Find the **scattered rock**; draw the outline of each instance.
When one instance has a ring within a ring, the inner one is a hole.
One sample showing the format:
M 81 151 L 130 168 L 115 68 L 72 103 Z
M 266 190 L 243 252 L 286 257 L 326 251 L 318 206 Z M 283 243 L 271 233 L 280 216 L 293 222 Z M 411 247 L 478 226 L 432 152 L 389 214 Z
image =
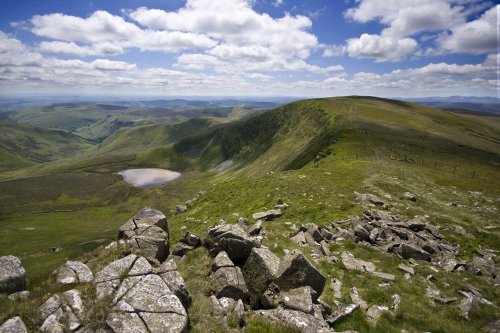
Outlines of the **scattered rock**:
M 342 286 L 342 282 L 340 280 L 333 278 L 332 278 L 331 282 L 331 286 L 333 290 L 333 294 L 336 299 L 340 299 L 342 297 L 341 290 Z
M 394 281 L 395 276 L 391 274 L 380 272 L 375 271 L 376 268 L 374 264 L 370 262 L 360 260 L 355 258 L 351 253 L 347 252 L 343 252 L 341 256 L 343 264 L 347 270 L 354 270 L 368 273 L 383 280 L 388 281 Z
M 483 330 L 489 333 L 500 333 L 500 319 L 491 322 L 483 326 Z M 1 329 L 0 331 L 1 333 Z
M 26 288 L 26 274 L 25 270 L 21 264 L 21 261 L 17 257 L 9 255 L 0 257 L 0 294 L 9 294 L 25 290 Z
M 433 300 L 441 304 L 447 304 L 453 302 L 457 300 L 457 298 L 453 297 L 446 297 L 442 295 L 441 291 L 440 291 L 429 286 L 427 286 L 426 291 L 426 296 L 432 300 Z
M 351 253 L 347 252 L 343 252 L 341 255 L 342 262 L 347 270 L 355 270 L 363 272 L 374 272 L 376 268 L 374 264 L 370 262 L 359 260 L 354 257 Z
M 378 304 L 370 307 L 367 311 L 367 313 L 366 313 L 369 320 L 374 323 L 378 320 L 383 313 L 390 312 L 388 307 L 385 305 Z
M 178 215 L 183 213 L 187 211 L 188 208 L 187 205 L 176 205 L 176 210 L 175 214 Z
M 340 321 L 350 315 L 357 309 L 360 307 L 359 304 L 350 304 L 346 306 L 339 306 L 335 312 L 325 320 L 331 325 Z
M 375 195 L 371 194 L 362 194 L 358 192 L 354 191 L 353 194 L 355 198 L 360 204 L 370 206 L 377 206 L 386 207 L 386 204 L 380 198 Z
M 350 289 L 350 295 L 353 302 L 354 303 L 359 305 L 359 307 L 365 310 L 368 309 L 368 305 L 367 304 L 360 296 L 358 291 L 356 287 L 354 287 Z
M 147 207 L 140 210 L 135 216 L 120 227 L 118 234 L 118 239 L 124 239 L 129 247 L 137 254 L 145 257 L 152 262 L 161 263 L 169 256 L 169 232 L 166 217 L 160 212 L 151 208 Z
M 258 235 L 260 232 L 262 228 L 262 220 L 259 220 L 248 229 L 248 233 L 253 236 Z
M 404 194 L 404 198 L 411 201 L 417 201 L 417 199 L 415 195 L 413 193 L 409 192 L 405 192 Z
M 267 220 L 271 220 L 275 218 L 279 217 L 283 214 L 281 210 L 282 209 L 271 209 L 271 210 L 260 212 L 255 213 L 252 215 L 253 219 L 257 220 L 262 219 Z
M 401 264 L 397 267 L 403 271 L 411 275 L 414 275 L 415 273 L 413 268 L 405 265 L 403 264 Z
M 280 308 L 265 310 L 258 310 L 253 313 L 258 316 L 262 316 L 267 319 L 273 321 L 282 322 L 291 325 L 296 328 L 300 329 L 303 333 L 323 333 L 330 332 L 329 326 L 325 321 L 314 316 L 300 311 L 293 310 Z
M 28 332 L 26 327 L 21 317 L 17 316 L 10 319 L 4 322 L 0 327 L 0 333 L 26 333 Z

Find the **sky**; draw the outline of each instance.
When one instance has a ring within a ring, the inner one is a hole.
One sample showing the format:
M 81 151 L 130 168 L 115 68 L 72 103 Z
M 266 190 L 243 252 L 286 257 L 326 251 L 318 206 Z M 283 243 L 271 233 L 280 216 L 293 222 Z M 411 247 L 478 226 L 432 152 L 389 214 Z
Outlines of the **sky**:
M 124 1 L 96 0 L 18 0 L 0 2 L 0 94 L 80 94 L 138 96 L 288 96 L 319 97 L 349 95 L 369 95 L 386 97 L 467 96 L 498 96 L 498 47 L 500 32 L 498 21 L 500 6 L 489 0 L 169 0 Z

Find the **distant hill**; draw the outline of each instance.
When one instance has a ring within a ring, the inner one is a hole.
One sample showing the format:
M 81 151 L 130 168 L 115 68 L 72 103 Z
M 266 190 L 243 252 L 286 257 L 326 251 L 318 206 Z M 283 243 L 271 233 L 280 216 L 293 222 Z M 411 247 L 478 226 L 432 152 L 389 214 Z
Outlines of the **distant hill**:
M 42 129 L 26 125 L 8 123 L 0 121 L 0 171 L 15 169 L 22 167 L 56 160 L 72 156 L 82 152 L 91 147 L 90 143 L 75 135 L 69 134 L 62 131 Z

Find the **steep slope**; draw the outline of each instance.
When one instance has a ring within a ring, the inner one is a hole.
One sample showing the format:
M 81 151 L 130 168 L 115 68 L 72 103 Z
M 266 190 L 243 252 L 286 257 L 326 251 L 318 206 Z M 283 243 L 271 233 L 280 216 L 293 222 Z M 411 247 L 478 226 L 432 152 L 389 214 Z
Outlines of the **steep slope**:
M 356 141 L 360 140 L 359 133 L 368 134 L 361 137 L 364 154 L 394 153 L 402 149 L 409 153 L 424 154 L 430 149 L 435 153 L 452 153 L 465 157 L 472 153 L 480 155 L 488 160 L 500 156 L 500 118 L 493 117 L 486 121 L 480 116 L 462 115 L 409 103 L 370 97 L 347 97 L 294 102 L 250 119 L 220 126 L 206 133 L 184 139 L 174 145 L 176 152 L 198 160 L 205 166 L 215 166 L 225 161 L 224 167 L 231 166 L 231 170 L 248 175 L 265 172 L 300 168 L 315 157 L 323 149 L 343 137 L 345 141 L 349 135 L 356 134 Z M 394 140 L 399 140 L 403 144 L 398 146 Z M 394 144 L 388 150 L 387 143 Z M 381 145 L 379 141 L 385 141 L 386 145 Z

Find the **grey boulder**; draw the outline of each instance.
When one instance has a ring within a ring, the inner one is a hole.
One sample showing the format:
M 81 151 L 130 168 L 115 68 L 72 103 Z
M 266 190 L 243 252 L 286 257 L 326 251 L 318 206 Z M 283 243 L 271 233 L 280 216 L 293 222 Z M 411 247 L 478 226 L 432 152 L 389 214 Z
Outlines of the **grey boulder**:
M 25 290 L 26 288 L 26 273 L 20 261 L 17 257 L 9 255 L 0 257 L 0 294 L 9 294 Z
M 310 286 L 315 291 L 317 296 L 321 295 L 325 285 L 326 279 L 305 257 L 299 250 L 293 250 L 284 256 L 281 261 L 276 275 L 277 277 L 274 281 L 279 288 L 284 291 L 305 286 Z
M 10 319 L 3 323 L 0 327 L 0 333 L 26 333 L 28 332 L 26 327 L 21 317 L 17 316 Z
M 279 267 L 280 259 L 269 250 L 265 248 L 253 248 L 242 270 L 243 275 L 246 281 L 252 281 L 248 285 L 252 305 L 257 305 L 262 295 L 270 283 L 276 276 Z
M 147 207 L 140 210 L 133 218 L 129 220 L 119 228 L 118 238 L 125 240 L 127 244 L 135 253 L 143 256 L 153 262 L 161 263 L 169 256 L 169 232 L 166 217 L 160 212 L 151 208 Z
M 57 274 L 56 279 L 57 283 L 62 284 L 84 283 L 92 281 L 94 277 L 91 271 L 88 266 L 81 262 L 77 261 L 68 261 L 57 270 Z

